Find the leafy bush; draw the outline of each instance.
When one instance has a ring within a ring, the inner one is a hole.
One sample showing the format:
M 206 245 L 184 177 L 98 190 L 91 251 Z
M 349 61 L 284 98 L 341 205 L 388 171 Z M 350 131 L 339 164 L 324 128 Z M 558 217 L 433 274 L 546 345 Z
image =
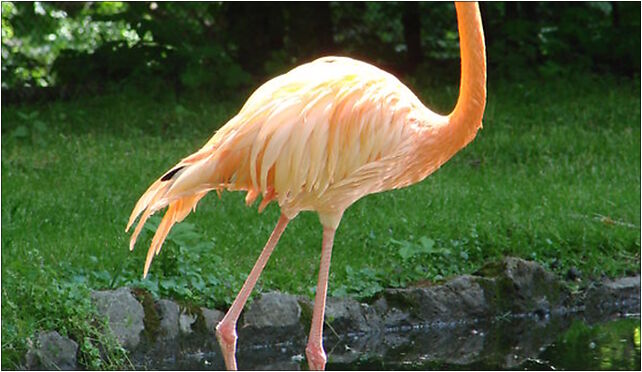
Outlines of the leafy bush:
M 105 319 L 99 318 L 89 296 L 90 290 L 83 280 L 68 280 L 51 271 L 44 271 L 40 273 L 33 273 L 27 281 L 18 279 L 21 277 L 11 270 L 3 271 L 2 314 L 3 319 L 11 319 L 11 322 L 4 322 L 2 329 L 2 364 L 6 366 L 18 366 L 22 364 L 24 355 L 28 347 L 34 342 L 32 338 L 38 331 L 57 330 L 60 334 L 76 341 L 79 348 L 78 363 L 86 369 L 116 369 L 131 368 L 125 351 L 110 332 Z M 26 254 L 27 258 L 43 260 L 33 251 Z M 14 293 L 10 297 L 6 295 L 7 291 Z M 23 311 L 26 307 L 30 311 Z
M 327 54 L 346 54 L 374 62 L 390 70 L 410 74 L 421 61 L 432 71 L 444 66 L 458 66 L 459 50 L 454 8 L 451 3 L 409 5 L 402 3 L 274 3 L 270 4 L 142 2 L 68 3 L 22 2 L 2 2 L 2 85 L 4 89 L 26 86 L 60 86 L 98 89 L 112 82 L 133 82 L 143 85 L 151 79 L 159 79 L 175 89 L 203 89 L 224 94 L 248 83 L 251 75 L 261 79 L 299 63 Z M 580 69 L 631 76 L 640 72 L 639 3 L 604 2 L 563 4 L 562 3 L 480 3 L 485 30 L 491 76 L 539 76 L 554 78 Z

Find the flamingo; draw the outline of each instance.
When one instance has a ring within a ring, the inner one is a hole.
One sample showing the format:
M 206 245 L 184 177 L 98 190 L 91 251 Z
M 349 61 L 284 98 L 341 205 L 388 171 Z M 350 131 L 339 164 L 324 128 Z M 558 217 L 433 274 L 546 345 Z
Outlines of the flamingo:
M 316 211 L 323 229 L 321 258 L 306 356 L 310 370 L 324 370 L 326 362 L 322 339 L 324 315 L 333 240 L 344 211 L 357 200 L 369 194 L 405 187 L 423 180 L 474 139 L 481 126 L 486 99 L 486 61 L 483 30 L 477 3 L 457 3 L 456 9 L 460 39 L 461 67 L 460 93 L 453 112 L 446 116 L 431 112 L 408 88 L 392 75 L 370 64 L 346 57 L 324 57 L 298 67 L 265 83 L 252 94 L 236 116 L 231 119 L 199 150 L 182 160 L 152 184 L 142 196 L 133 209 L 126 231 L 142 213 L 130 240 L 130 251 L 134 248 L 137 237 L 150 215 L 168 206 L 149 247 L 142 277 L 147 275 L 153 257 L 158 254 L 171 227 L 185 218 L 209 191 L 245 191 L 248 206 L 261 195 L 260 212 L 272 201 L 279 203 L 281 215 L 263 250 L 230 308 L 215 330 L 227 369 L 237 369 L 235 354 L 237 338 L 236 325 L 242 310 L 269 257 L 289 222 L 302 211 Z

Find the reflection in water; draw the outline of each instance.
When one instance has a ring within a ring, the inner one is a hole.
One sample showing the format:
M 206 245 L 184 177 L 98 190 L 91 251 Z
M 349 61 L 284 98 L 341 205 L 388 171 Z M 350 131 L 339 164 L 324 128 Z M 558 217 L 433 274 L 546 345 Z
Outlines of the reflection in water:
M 585 369 L 620 370 L 640 370 L 640 347 L 639 338 L 640 326 L 639 319 L 624 319 L 590 327 L 580 321 L 573 322 L 570 327 L 557 341 L 553 346 L 548 348 L 540 355 L 540 359 L 555 361 L 554 367 L 561 369 Z
M 349 362 L 337 362 L 331 356 L 329 369 L 396 369 L 407 370 L 446 369 L 450 370 L 467 369 L 475 370 L 488 369 L 553 370 L 557 369 L 574 370 L 640 370 L 640 318 L 624 318 L 589 326 L 583 319 L 559 318 L 541 320 L 526 318 L 500 321 L 490 324 L 480 324 L 442 329 L 412 330 L 404 343 L 396 347 L 392 347 L 381 354 L 374 353 L 362 354 Z M 348 348 L 354 349 L 348 341 Z
M 400 370 L 451 369 L 522 369 L 533 370 L 562 369 L 585 370 L 607 369 L 622 370 L 640 370 L 640 316 L 612 320 L 592 325 L 577 315 L 541 318 L 534 317 L 524 317 L 465 324 L 451 324 L 390 331 L 350 337 L 327 336 L 325 343 L 329 358 L 327 369 L 355 370 L 359 369 Z M 138 368 L 166 369 L 219 370 L 225 367 L 214 339 L 205 341 L 201 339 L 183 343 L 180 348 L 156 349 L 151 357 L 133 361 Z M 238 359 L 240 369 L 283 370 L 306 370 L 307 365 L 303 356 L 305 338 L 283 342 L 277 345 L 244 344 L 240 339 Z

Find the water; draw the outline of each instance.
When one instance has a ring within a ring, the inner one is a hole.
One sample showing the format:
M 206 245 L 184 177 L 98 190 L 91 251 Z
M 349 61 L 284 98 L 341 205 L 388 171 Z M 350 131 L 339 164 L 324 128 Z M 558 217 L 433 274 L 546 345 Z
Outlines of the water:
M 483 370 L 491 369 L 514 370 L 640 370 L 640 318 L 638 314 L 593 323 L 580 316 L 536 317 L 517 317 L 501 319 L 490 322 L 480 322 L 464 324 L 445 324 L 386 331 L 382 333 L 341 337 L 326 334 L 325 347 L 330 359 L 325 369 L 334 370 Z M 308 370 L 304 356 L 305 340 L 294 340 L 272 345 L 244 344 L 243 339 L 239 339 L 238 365 L 241 370 Z M 152 358 L 134 361 L 138 368 L 190 370 L 216 370 L 225 369 L 215 340 L 212 336 L 204 344 L 202 338 L 198 344 L 185 344 L 178 348 L 154 353 Z
M 583 319 L 554 319 L 548 322 L 525 320 L 512 320 L 501 322 L 485 327 L 480 327 L 483 331 L 469 328 L 451 329 L 447 344 L 436 344 L 437 331 L 418 332 L 410 337 L 410 341 L 379 356 L 362 357 L 352 363 L 332 363 L 328 369 L 373 370 L 496 370 L 640 370 L 640 317 L 618 319 L 589 326 Z M 473 334 L 466 335 L 466 330 Z

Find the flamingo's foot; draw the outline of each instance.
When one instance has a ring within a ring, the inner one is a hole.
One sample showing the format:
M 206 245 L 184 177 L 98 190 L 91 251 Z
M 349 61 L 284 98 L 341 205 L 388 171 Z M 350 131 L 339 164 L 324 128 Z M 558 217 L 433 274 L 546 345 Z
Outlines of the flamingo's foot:
M 219 343 L 224 360 L 225 364 L 227 370 L 231 370 L 236 371 L 237 367 L 235 355 L 237 338 L 236 330 L 235 324 L 230 325 L 220 322 L 216 328 L 216 336 Z
M 312 343 L 308 343 L 306 350 L 306 356 L 308 362 L 309 370 L 316 370 L 321 371 L 325 370 L 326 360 L 326 356 L 324 351 L 322 345 L 316 345 Z

